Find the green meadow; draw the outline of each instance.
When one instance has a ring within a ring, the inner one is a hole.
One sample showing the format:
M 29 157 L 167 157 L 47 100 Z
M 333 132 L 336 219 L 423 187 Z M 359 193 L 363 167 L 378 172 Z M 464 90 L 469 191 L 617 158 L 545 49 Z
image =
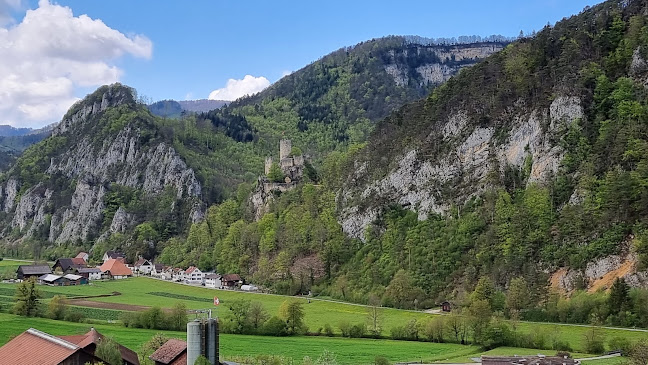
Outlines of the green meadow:
M 132 305 L 170 307 L 179 302 L 183 302 L 191 309 L 215 308 L 216 315 L 223 317 L 227 315 L 227 304 L 235 300 L 243 299 L 261 302 L 271 315 L 277 314 L 280 304 L 286 300 L 297 300 L 302 302 L 305 313 L 305 322 L 312 333 L 328 323 L 339 333 L 338 325 L 342 322 L 357 323 L 366 322 L 367 308 L 361 305 L 313 299 L 308 303 L 308 299 L 275 295 L 218 290 L 184 285 L 142 277 L 122 280 L 95 282 L 91 285 L 63 287 L 40 287 L 50 297 L 56 292 L 70 297 L 108 294 L 119 291 L 120 295 L 88 299 L 99 302 L 128 304 Z M 337 338 L 311 337 L 295 337 L 285 338 L 250 336 L 233 336 L 237 338 L 246 338 L 259 346 L 240 346 L 240 341 L 223 347 L 233 355 L 278 354 L 285 356 L 294 357 L 296 353 L 302 354 L 305 348 L 301 342 L 310 340 L 308 349 L 324 349 L 332 346 L 344 348 L 343 344 L 353 344 L 360 353 L 360 344 L 366 344 L 370 350 L 373 343 L 395 344 L 403 348 L 426 346 L 463 349 L 461 353 L 427 353 L 426 357 L 421 357 L 424 351 L 412 352 L 413 358 L 441 360 L 452 358 L 465 360 L 477 352 L 474 348 L 457 345 L 436 345 L 428 343 L 382 340 L 356 340 Z M 515 324 L 520 333 L 543 333 L 548 337 L 556 334 L 563 341 L 569 343 L 575 352 L 583 351 L 585 334 L 591 329 L 587 327 L 554 324 L 519 322 Z M 435 316 L 424 312 L 407 311 L 385 308 L 383 312 L 383 335 L 388 336 L 392 327 L 401 326 L 411 319 L 424 321 Z M 108 330 L 136 347 L 142 342 L 142 334 L 157 332 L 144 330 L 122 328 L 116 325 L 103 324 Z M 648 338 L 648 333 L 623 329 L 599 329 L 607 342 L 614 337 L 624 337 L 632 341 Z M 87 317 L 97 319 L 116 319 L 119 312 L 107 309 L 96 309 L 86 308 Z M 8 296 L 15 284 L 0 284 L 0 297 L 4 292 L 5 305 L 12 299 Z M 394 349 L 388 351 L 401 361 L 403 354 Z M 55 322 L 57 324 L 87 328 L 88 325 Z M 214 295 L 218 297 L 221 303 L 217 308 L 212 305 Z M 12 334 L 17 334 L 21 330 L 12 329 Z M 615 364 L 609 360 L 600 364 Z M 267 346 L 263 343 L 272 343 L 277 346 Z M 538 350 L 530 350 L 534 353 L 543 353 Z M 590 364 L 600 365 L 598 361 Z M 183 337 L 184 333 L 174 336 Z M 269 352 L 276 350 L 282 353 Z M 511 354 L 517 353 L 513 349 Z M 231 335 L 223 335 L 227 338 Z

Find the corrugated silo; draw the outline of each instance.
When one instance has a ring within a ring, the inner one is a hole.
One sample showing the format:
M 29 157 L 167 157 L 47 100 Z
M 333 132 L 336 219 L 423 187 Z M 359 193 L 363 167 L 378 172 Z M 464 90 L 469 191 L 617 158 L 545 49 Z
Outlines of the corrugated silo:
M 201 324 L 199 320 L 195 320 L 187 323 L 187 365 L 193 365 L 198 357 L 201 355 L 202 347 L 202 328 Z

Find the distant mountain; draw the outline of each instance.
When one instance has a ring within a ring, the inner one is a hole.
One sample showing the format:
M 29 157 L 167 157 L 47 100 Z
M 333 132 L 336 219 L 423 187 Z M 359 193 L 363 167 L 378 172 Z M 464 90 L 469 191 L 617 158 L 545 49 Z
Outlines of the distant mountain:
M 221 108 L 229 103 L 229 101 L 219 100 L 199 99 L 201 100 L 193 100 L 177 101 L 184 110 L 192 112 L 199 112 L 197 113 L 207 112 L 212 110 Z
M 155 115 L 168 118 L 179 118 L 182 114 L 182 112 L 189 112 L 202 113 L 221 108 L 223 106 L 228 104 L 228 101 L 203 99 L 202 99 L 198 100 L 187 100 L 183 101 L 167 100 L 159 101 L 149 105 L 149 110 Z
M 30 128 L 16 128 L 12 126 L 8 125 L 0 125 L 0 136 L 19 136 L 28 134 L 34 130 Z

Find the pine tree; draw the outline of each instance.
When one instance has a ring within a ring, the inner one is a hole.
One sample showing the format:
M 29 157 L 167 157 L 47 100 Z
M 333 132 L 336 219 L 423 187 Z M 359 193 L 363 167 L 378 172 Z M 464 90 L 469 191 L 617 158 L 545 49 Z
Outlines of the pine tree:
M 14 295 L 15 302 L 13 310 L 15 314 L 26 316 L 36 316 L 39 309 L 39 300 L 41 296 L 40 290 L 36 286 L 36 278 L 34 276 L 28 280 L 26 280 L 19 284 Z
M 611 313 L 616 314 L 626 309 L 627 305 L 629 301 L 629 287 L 623 278 L 617 278 L 611 288 L 610 293 L 608 298 L 608 302 L 609 308 Z

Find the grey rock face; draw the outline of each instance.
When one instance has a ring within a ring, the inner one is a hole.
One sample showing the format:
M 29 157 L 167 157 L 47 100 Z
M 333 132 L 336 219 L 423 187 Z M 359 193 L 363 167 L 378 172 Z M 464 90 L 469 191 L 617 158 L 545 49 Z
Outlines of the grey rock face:
M 52 197 L 58 192 L 46 189 L 40 184 L 29 188 L 17 199 L 20 183 L 13 178 L 1 187 L 4 211 L 12 215 L 11 228 L 17 227 L 22 231 L 29 227 L 25 233 L 28 237 L 39 227 L 49 223 L 49 241 L 60 243 L 79 239 L 86 240 L 99 235 L 102 226 L 104 205 L 103 200 L 109 186 L 113 183 L 141 190 L 151 196 L 162 192 L 167 187 L 174 189 L 178 198 L 200 200 L 201 186 L 194 173 L 172 147 L 163 142 L 150 142 L 143 144 L 141 131 L 131 123 L 115 134 L 102 141 L 93 140 L 93 134 L 78 134 L 78 127 L 98 120 L 91 118 L 129 97 L 119 94 L 125 91 L 109 89 L 100 102 L 84 106 L 57 126 L 53 134 L 57 136 L 66 136 L 69 140 L 78 139 L 68 151 L 53 158 L 46 173 L 52 175 L 62 175 L 68 179 L 73 190 L 69 202 L 54 201 Z M 108 230 L 112 233 L 124 231 L 135 224 L 134 217 L 119 207 Z M 197 203 L 188 219 L 200 219 L 202 215 L 202 206 Z
M 534 110 L 513 115 L 511 122 L 512 127 L 505 140 L 496 140 L 494 127 L 472 126 L 465 111 L 458 110 L 430 132 L 429 143 L 443 143 L 451 146 L 449 153 L 437 158 L 431 158 L 414 149 L 407 150 L 393 162 L 393 168 L 386 175 L 367 184 L 356 184 L 364 172 L 358 170 L 338 194 L 339 220 L 345 232 L 352 237 L 363 239 L 367 227 L 379 215 L 381 205 L 398 204 L 418 213 L 419 219 L 426 219 L 430 213 L 444 214 L 452 204 L 462 204 L 473 196 L 482 192 L 489 186 L 488 175 L 492 172 L 501 173 L 506 166 L 522 168 L 528 159 L 532 162 L 529 183 L 541 183 L 552 173 L 557 172 L 563 153 L 558 145 L 553 145 L 549 137 L 553 131 L 562 126 L 573 122 L 584 115 L 579 97 L 561 96 L 556 98 L 547 110 Z M 450 186 L 456 193 L 454 197 L 444 197 L 440 192 Z M 543 125 L 549 125 L 549 131 L 543 131 Z

